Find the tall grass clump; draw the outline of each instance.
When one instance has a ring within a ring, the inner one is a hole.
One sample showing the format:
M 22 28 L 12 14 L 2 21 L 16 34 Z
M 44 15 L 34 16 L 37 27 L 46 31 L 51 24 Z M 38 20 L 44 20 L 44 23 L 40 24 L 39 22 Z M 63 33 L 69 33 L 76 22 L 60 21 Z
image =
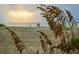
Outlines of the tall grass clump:
M 54 33 L 57 40 L 58 37 L 62 37 L 59 39 L 61 42 L 58 46 L 54 46 L 54 48 L 58 48 L 61 49 L 61 52 L 66 53 L 70 53 L 71 49 L 71 45 L 70 45 L 73 40 L 71 42 L 71 38 L 70 40 L 67 35 L 68 33 L 66 29 L 66 26 L 68 26 L 68 27 L 71 32 L 72 39 L 73 38 L 75 38 L 76 37 L 74 31 L 73 31 L 76 26 L 77 28 L 77 24 L 76 21 L 75 21 L 73 16 L 72 15 L 70 11 L 66 10 L 59 9 L 58 7 L 50 5 L 51 6 L 46 5 L 42 5 L 42 4 L 38 7 L 36 7 L 42 11 L 41 15 L 45 18 L 46 18 L 47 21 L 50 28 L 50 31 L 51 29 Z M 71 44 L 76 45 L 74 43 Z M 75 41 L 74 40 L 74 42 L 75 42 Z M 77 43 L 77 42 L 76 41 L 76 43 Z
M 50 31 L 51 29 L 54 33 L 56 38 L 59 37 L 61 37 L 61 43 L 59 43 L 63 45 L 66 44 L 66 40 L 64 28 L 65 22 L 65 16 L 63 16 L 64 14 L 62 10 L 57 7 L 53 6 L 40 5 L 42 6 L 38 7 L 36 7 L 43 11 L 42 13 L 41 13 L 43 17 L 45 17 L 47 21 L 50 28 Z

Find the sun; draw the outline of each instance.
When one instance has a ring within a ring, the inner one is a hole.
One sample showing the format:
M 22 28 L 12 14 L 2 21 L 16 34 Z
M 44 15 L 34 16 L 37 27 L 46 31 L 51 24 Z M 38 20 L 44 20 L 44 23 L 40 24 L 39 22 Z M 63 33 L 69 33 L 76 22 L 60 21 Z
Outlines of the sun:
M 15 10 L 9 10 L 7 13 L 7 14 L 9 17 L 10 19 L 11 17 L 11 21 L 14 22 L 18 23 L 29 22 L 34 22 L 34 20 L 33 19 L 35 14 L 33 13 L 35 12 L 26 11 L 28 10 L 21 8 L 19 8 Z

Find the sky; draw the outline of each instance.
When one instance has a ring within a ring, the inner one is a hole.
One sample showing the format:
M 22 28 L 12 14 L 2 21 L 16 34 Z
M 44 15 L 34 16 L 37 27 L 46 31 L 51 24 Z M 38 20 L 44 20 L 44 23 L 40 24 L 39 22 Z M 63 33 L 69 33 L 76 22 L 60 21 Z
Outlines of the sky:
M 47 26 L 47 22 L 46 22 L 45 18 L 44 18 L 40 15 L 41 11 L 40 10 L 36 8 L 37 6 L 38 8 L 39 4 L 21 4 L 23 5 L 18 4 L 14 5 L 16 4 L 3 4 L 1 5 L 0 3 L 0 23 L 2 23 L 8 25 L 16 25 L 14 26 L 19 25 L 17 26 L 21 25 L 25 26 L 23 25 L 31 23 L 34 24 L 39 23 L 44 26 Z M 56 6 L 63 10 L 65 10 L 65 9 L 70 11 L 76 20 L 78 24 L 79 20 L 79 5 L 77 4 L 54 4 L 54 6 Z M 52 3 L 52 5 L 53 5 L 53 4 Z

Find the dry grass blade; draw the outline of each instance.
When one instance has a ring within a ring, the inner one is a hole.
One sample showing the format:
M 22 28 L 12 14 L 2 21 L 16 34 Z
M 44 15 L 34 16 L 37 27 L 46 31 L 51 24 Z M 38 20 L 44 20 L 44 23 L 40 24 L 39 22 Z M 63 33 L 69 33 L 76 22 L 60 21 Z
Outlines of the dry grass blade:
M 47 43 L 52 46 L 52 44 L 50 40 L 49 40 L 47 35 L 43 32 L 41 31 L 36 31 L 38 32 L 42 35 L 40 36 L 43 36 L 44 40 L 46 40 L 46 44 Z
M 53 53 L 52 50 L 53 52 L 52 43 L 49 39 L 47 35 L 43 32 L 41 31 L 36 31 L 40 33 L 40 37 L 41 41 L 40 39 L 42 47 L 44 51 L 44 53 L 48 53 L 47 52 L 49 53 Z M 49 52 L 48 51 L 49 49 Z
M 77 28 L 77 23 L 74 18 L 74 16 L 72 16 L 71 12 L 67 10 L 65 10 L 67 15 L 66 15 L 68 19 L 67 22 L 71 31 L 72 38 L 76 37 L 75 36 L 75 34 L 73 30 L 74 28 L 77 29 L 76 26 Z
M 10 29 L 11 28 L 6 27 L 6 28 L 11 34 L 12 39 L 13 39 L 17 49 L 21 54 L 23 50 L 24 50 L 25 48 L 27 53 L 28 51 L 26 47 L 22 41 L 20 39 L 15 32 Z
M 47 50 L 47 46 L 46 43 L 40 35 L 40 39 L 42 40 L 40 40 L 42 48 L 44 52 L 45 54 Z

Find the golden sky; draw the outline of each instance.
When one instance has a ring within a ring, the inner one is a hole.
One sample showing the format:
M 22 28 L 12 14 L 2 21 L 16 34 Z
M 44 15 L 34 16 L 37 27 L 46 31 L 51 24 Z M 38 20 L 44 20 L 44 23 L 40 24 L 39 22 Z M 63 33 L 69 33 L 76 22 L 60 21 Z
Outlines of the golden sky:
M 14 22 L 15 23 L 25 23 L 23 22 L 27 23 L 30 22 L 28 23 L 32 22 L 35 22 L 34 18 L 35 16 L 35 12 L 31 11 L 29 11 L 26 9 L 23 8 L 25 7 L 18 5 L 17 5 L 15 9 L 8 9 L 7 13 L 6 13 L 10 19 L 10 21 Z

